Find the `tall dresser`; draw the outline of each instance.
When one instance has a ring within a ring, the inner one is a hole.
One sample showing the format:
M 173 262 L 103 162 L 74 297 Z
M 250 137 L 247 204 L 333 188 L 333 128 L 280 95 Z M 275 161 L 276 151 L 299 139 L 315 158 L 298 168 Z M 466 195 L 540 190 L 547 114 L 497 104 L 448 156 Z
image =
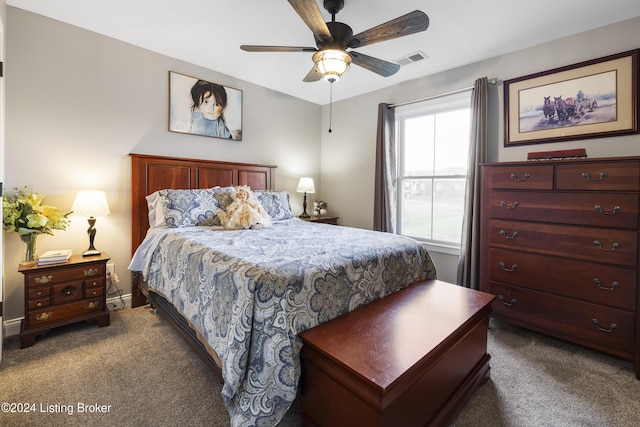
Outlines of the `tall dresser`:
M 640 185 L 640 157 L 602 159 L 491 163 L 483 164 L 482 238 L 480 282 L 481 290 L 497 295 L 493 305 L 493 315 L 514 324 L 625 358 L 633 360 L 636 377 L 640 380 L 640 293 L 638 289 L 638 248 Z

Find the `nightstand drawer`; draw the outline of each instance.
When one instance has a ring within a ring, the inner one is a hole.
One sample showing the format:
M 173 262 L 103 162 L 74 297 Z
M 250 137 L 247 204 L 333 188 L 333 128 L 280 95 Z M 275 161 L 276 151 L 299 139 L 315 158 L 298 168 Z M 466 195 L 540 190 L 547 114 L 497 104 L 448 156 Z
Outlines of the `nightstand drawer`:
M 103 305 L 102 298 L 96 298 L 98 299 L 85 300 L 63 305 L 54 306 L 41 310 L 33 311 L 28 314 L 29 327 L 32 327 L 52 323 L 62 322 L 68 319 L 80 316 L 94 312 L 98 312 L 103 310 Z
M 82 299 L 83 296 L 82 291 L 82 282 L 69 282 L 67 283 L 59 284 L 53 286 L 53 304 L 62 304 Z
M 50 269 L 46 272 L 42 273 L 38 273 L 28 274 L 26 278 L 27 284 L 29 287 L 70 281 L 104 277 L 106 269 L 104 265 L 92 264 L 84 266 L 79 266 L 72 268 L 54 269 Z
M 50 296 L 51 292 L 51 287 L 42 287 L 34 289 L 29 289 L 28 292 L 28 300 L 40 298 L 47 296 Z
M 47 298 L 36 299 L 28 301 L 28 306 L 29 310 L 35 310 L 45 308 L 50 306 L 50 298 L 46 297 Z
M 101 296 L 104 294 L 104 287 L 98 287 L 94 288 L 86 288 L 84 294 L 85 298 L 91 298 Z
M 94 278 L 96 279 L 85 280 L 84 283 L 85 288 L 105 287 L 104 286 L 105 282 L 104 278 Z

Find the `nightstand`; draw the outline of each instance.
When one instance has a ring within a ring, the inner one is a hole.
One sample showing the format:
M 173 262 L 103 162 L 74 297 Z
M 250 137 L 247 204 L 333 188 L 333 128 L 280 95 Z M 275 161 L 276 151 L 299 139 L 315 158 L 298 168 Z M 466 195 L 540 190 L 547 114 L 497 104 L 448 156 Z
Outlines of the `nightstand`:
M 18 269 L 24 276 L 25 304 L 25 316 L 22 321 L 21 332 L 21 348 L 28 347 L 34 345 L 37 337 L 47 333 L 53 328 L 82 321 L 97 322 L 100 327 L 110 325 L 110 314 L 106 306 L 106 263 L 110 259 L 107 254 L 103 253 L 99 255 L 84 257 L 80 255 L 72 255 L 68 261 L 63 263 L 43 266 L 22 266 Z
M 311 216 L 307 218 L 300 218 L 306 221 L 313 222 L 324 223 L 328 224 L 337 225 L 337 220 L 338 222 L 339 217 L 335 216 Z

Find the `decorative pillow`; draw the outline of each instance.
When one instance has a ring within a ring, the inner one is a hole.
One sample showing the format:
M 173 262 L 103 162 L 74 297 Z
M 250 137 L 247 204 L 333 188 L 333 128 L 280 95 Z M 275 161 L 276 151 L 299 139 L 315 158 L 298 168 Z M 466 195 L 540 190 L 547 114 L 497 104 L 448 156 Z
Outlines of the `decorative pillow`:
M 165 189 L 158 192 L 162 202 L 162 209 L 167 227 L 175 228 L 197 226 L 208 226 L 221 225 L 220 221 L 217 214 L 220 207 L 212 189 Z
M 292 218 L 293 214 L 290 206 L 289 193 L 285 191 L 254 190 L 254 194 L 265 210 L 273 220 L 280 220 Z

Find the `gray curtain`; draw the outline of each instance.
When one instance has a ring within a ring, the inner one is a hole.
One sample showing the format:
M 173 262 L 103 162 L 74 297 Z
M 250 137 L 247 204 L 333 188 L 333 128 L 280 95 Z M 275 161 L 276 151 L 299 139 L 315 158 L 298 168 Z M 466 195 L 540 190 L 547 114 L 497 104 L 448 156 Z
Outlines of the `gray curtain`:
M 396 193 L 395 189 L 396 185 L 395 130 L 395 109 L 388 104 L 382 102 L 378 107 L 378 118 L 376 152 L 374 201 L 374 217 L 373 226 L 374 230 L 388 232 L 394 232 L 396 224 Z
M 488 79 L 484 77 L 475 81 L 471 104 L 471 123 L 468 174 L 466 188 L 465 210 L 463 222 L 461 246 L 461 254 L 457 274 L 457 284 L 473 289 L 479 289 L 479 260 L 481 235 L 480 231 L 481 179 L 480 163 L 487 162 L 487 147 L 488 85 Z

